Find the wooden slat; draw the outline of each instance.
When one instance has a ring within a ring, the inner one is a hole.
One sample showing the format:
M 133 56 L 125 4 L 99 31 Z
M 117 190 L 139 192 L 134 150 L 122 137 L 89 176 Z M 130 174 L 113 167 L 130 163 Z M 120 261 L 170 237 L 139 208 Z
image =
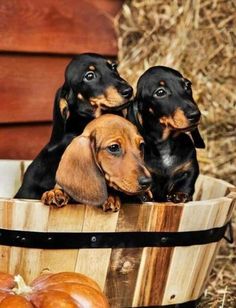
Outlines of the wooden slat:
M 42 231 L 46 231 L 48 218 L 49 210 L 46 206 L 42 207 L 40 202 L 34 202 L 32 207 L 32 201 L 21 201 L 15 200 L 17 201 L 8 201 L 13 203 L 12 212 L 12 216 L 8 218 L 11 222 L 10 229 L 17 230 L 25 230 Z M 41 249 L 31 249 L 25 248 L 11 247 L 9 260 L 9 272 L 13 274 L 16 273 L 20 273 L 25 278 L 27 283 L 33 280 L 39 274 L 40 266 L 40 261 Z
M 169 266 L 172 256 L 173 248 L 144 248 L 137 280 L 135 293 L 133 299 L 133 307 L 142 306 L 157 305 L 161 304 L 166 282 L 167 274 Z M 149 230 L 158 232 L 167 231 L 177 231 L 178 229 L 179 223 L 183 208 L 181 205 L 177 206 L 168 204 L 154 204 L 152 206 L 152 212 L 150 216 Z
M 0 126 L 0 138 L 1 142 L 0 153 L 0 159 L 34 159 L 36 156 L 48 141 L 50 137 L 51 131 L 51 124 L 44 124 L 30 125 L 18 125 Z
M 197 299 L 201 296 L 202 285 L 206 279 L 206 274 L 215 251 L 217 248 L 217 243 L 211 243 L 213 244 L 201 245 L 196 245 L 185 247 L 176 247 L 174 250 L 169 268 L 166 286 L 163 298 L 162 305 L 169 305 Z M 219 227 L 225 224 L 230 209 L 230 205 L 232 201 L 228 198 L 222 198 L 209 200 L 204 205 L 204 201 L 192 202 L 188 205 L 184 207 L 178 231 L 192 231 L 203 230 L 216 227 Z
M 204 175 L 200 175 L 197 180 L 195 186 L 195 195 L 194 193 L 193 199 L 197 201 L 202 200 L 207 200 L 217 198 L 224 196 L 228 193 L 228 189 L 231 187 L 235 187 L 233 185 L 227 182 L 220 179 L 213 178 L 209 176 Z
M 0 183 L 4 183 L 4 185 L 0 185 L 0 198 L 7 198 L 12 199 L 15 194 L 18 190 L 22 182 L 24 173 L 31 162 L 29 159 L 29 161 L 25 160 L 24 161 L 18 160 L 1 160 L 0 158 Z
M 6 229 L 10 229 L 11 228 L 12 206 L 11 202 L 8 202 L 4 200 L 0 200 L 0 228 Z M 0 271 L 5 272 L 9 272 L 10 262 L 10 247 L 8 246 L 1 246 L 0 244 Z
M 85 210 L 85 206 L 81 205 L 69 205 L 65 207 L 58 209 L 54 208 L 50 208 L 47 231 L 52 232 L 64 232 L 62 231 L 71 232 L 81 232 L 83 227 Z M 70 249 L 62 250 L 56 249 L 52 250 L 48 249 L 42 251 L 40 261 L 40 272 L 48 271 L 54 273 L 62 271 L 75 271 L 77 256 L 79 250 L 75 249 Z
M 106 279 L 111 253 L 111 248 L 108 249 L 81 249 L 78 254 L 77 263 L 74 271 L 87 275 L 95 280 L 100 286 L 103 291 Z M 84 222 L 82 232 L 91 232 L 95 231 L 100 232 L 115 232 L 118 218 L 118 213 L 103 212 L 101 208 L 92 206 L 86 206 L 86 210 L 84 218 Z
M 0 80 L 1 106 L 0 123 L 29 122 L 36 122 L 51 121 L 55 94 L 57 90 L 64 82 L 64 74 L 65 68 L 71 59 L 71 57 L 59 57 L 20 55 L 0 55 L 0 71 L 1 69 Z
M 132 248 L 128 249 L 113 249 L 112 252 L 105 288 L 105 292 L 109 297 L 109 301 L 112 307 L 131 307 L 136 284 L 137 277 L 141 259 L 142 256 L 143 248 Z M 149 222 L 151 211 L 151 206 L 146 205 L 138 206 L 127 204 L 123 204 L 119 214 L 119 217 L 116 232 L 139 231 L 148 231 L 149 227 Z
M 18 187 L 19 188 L 21 183 L 21 179 L 23 175 L 23 163 L 22 161 L 14 160 L 0 160 L 0 171 L 1 169 L 0 176 L 0 183 L 4 183 L 4 185 L 0 185 L 0 197 L 3 198 L 12 198 L 17 191 Z
M 96 1 L 78 0 L 60 0 L 56 1 L 52 0 L 26 0 L 22 1 L 12 0 L 0 0 L 0 50 L 11 51 L 18 51 L 56 53 L 68 53 L 72 54 L 87 51 L 92 51 L 113 56 L 117 51 L 115 32 L 113 26 L 112 19 L 121 7 L 123 1 L 119 0 L 101 0 L 98 5 Z

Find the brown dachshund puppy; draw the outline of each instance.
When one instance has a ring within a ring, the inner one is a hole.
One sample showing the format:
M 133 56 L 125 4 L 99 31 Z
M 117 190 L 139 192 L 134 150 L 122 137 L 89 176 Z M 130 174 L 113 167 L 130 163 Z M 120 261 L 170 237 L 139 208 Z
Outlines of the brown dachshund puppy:
M 135 126 L 125 119 L 119 116 L 110 114 L 106 114 L 92 121 L 87 125 L 82 134 L 74 139 L 65 151 L 60 162 L 56 175 L 56 183 L 64 190 L 56 189 L 44 193 L 42 197 L 42 202 L 48 205 L 54 204 L 59 207 L 65 205 L 69 200 L 68 196 L 80 203 L 94 205 L 102 205 L 105 211 L 110 209 L 116 212 L 120 207 L 120 200 L 117 191 L 130 195 L 138 195 L 146 192 L 151 184 L 151 177 L 149 172 L 144 165 L 143 156 L 143 138 L 139 135 Z

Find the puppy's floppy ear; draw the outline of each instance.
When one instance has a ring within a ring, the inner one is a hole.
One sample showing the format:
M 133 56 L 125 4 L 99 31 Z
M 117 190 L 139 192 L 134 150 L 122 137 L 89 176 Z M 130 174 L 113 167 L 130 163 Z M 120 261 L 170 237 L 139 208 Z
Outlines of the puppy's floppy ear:
M 198 129 L 199 128 L 197 128 L 193 130 L 192 129 L 191 134 L 195 147 L 198 148 L 205 148 L 205 144 L 203 139 L 202 138 Z
M 72 142 L 67 148 L 62 157 L 56 174 L 56 181 L 65 191 L 71 197 L 76 201 L 80 203 L 95 205 L 100 205 L 104 203 L 108 196 L 107 191 L 105 179 L 101 171 L 97 165 L 94 157 L 94 153 L 91 142 L 89 137 L 80 136 L 75 138 Z
M 70 88 L 66 82 L 65 82 L 61 88 L 59 90 L 55 99 L 55 105 L 57 106 L 59 113 L 62 118 L 65 123 L 69 117 L 70 113 L 69 109 L 68 98 L 70 94 Z
M 59 88 L 56 93 L 54 101 L 53 116 L 53 128 L 50 140 L 50 142 L 55 143 L 56 143 L 62 139 L 64 135 L 66 127 L 66 122 L 69 116 L 69 107 L 66 95 L 68 89 L 64 83 L 63 87 Z

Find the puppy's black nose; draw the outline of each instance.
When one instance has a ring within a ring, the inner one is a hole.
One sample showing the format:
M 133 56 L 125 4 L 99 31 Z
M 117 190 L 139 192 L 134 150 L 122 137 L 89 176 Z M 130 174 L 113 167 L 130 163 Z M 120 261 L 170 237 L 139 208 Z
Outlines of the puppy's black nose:
M 201 115 L 200 111 L 196 110 L 198 111 L 194 111 L 188 114 L 188 116 L 187 116 L 189 121 L 192 123 L 196 123 L 199 122 Z
M 151 185 L 152 181 L 152 178 L 151 177 L 141 176 L 141 178 L 140 176 L 138 180 L 140 187 L 141 185 L 142 189 L 146 189 L 147 188 Z
M 121 90 L 120 91 L 121 94 L 124 98 L 129 99 L 132 97 L 133 91 L 132 87 L 129 87 L 129 86 Z

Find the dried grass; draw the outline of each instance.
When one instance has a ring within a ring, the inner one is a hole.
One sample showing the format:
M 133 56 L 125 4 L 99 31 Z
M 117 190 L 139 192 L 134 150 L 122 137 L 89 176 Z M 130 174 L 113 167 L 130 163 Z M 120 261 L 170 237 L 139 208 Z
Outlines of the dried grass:
M 203 114 L 201 128 L 207 147 L 205 151 L 199 151 L 199 157 L 202 172 L 221 178 L 236 184 L 236 48 L 236 3 L 232 0 L 194 0 L 179 1 L 175 0 L 133 0 L 125 3 L 121 14 L 116 21 L 116 28 L 118 32 L 118 41 L 119 51 L 118 56 L 120 64 L 119 71 L 135 86 L 137 80 L 141 73 L 149 67 L 155 65 L 165 65 L 173 67 L 180 71 L 192 81 L 194 96 L 200 107 Z
M 201 172 L 216 177 L 221 178 L 236 185 L 236 48 L 236 2 L 231 0 L 132 0 L 125 2 L 121 13 L 115 21 L 118 37 L 118 45 L 119 71 L 134 87 L 139 76 L 149 67 L 155 65 L 163 65 L 170 66 L 180 71 L 192 81 L 194 97 L 198 103 L 202 112 L 202 121 L 200 129 L 206 143 L 206 149 L 198 151 Z M 235 246 L 224 243 L 221 248 L 215 263 L 205 295 L 199 307 L 221 307 L 232 308 L 236 307 L 236 270 L 235 266 L 236 256 L 236 250 Z

